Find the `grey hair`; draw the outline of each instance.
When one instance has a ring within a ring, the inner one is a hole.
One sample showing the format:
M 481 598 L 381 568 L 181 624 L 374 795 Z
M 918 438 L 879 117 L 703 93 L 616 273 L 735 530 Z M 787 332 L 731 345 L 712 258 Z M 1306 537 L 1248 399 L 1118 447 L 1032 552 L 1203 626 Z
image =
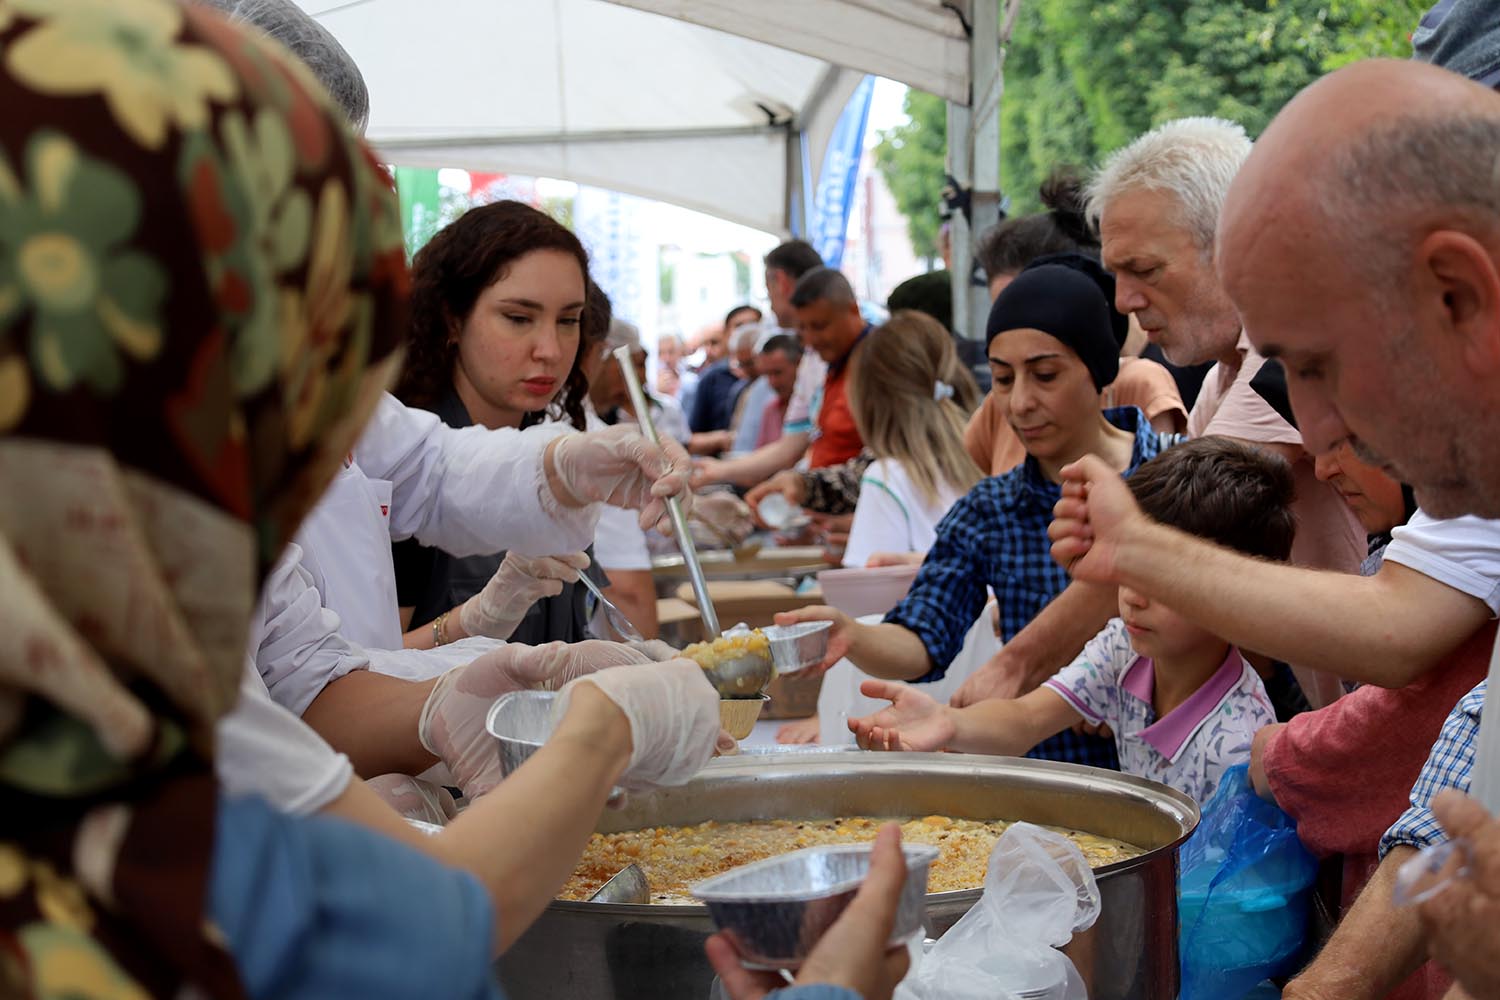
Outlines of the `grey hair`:
M 731 337 L 730 350 L 735 353 L 743 349 L 752 349 L 764 335 L 763 323 L 755 322 L 742 324 L 735 328 Z
M 856 302 L 855 294 L 846 277 L 840 271 L 826 267 L 820 267 L 807 272 L 797 282 L 790 297 L 790 303 L 795 308 L 804 307 L 823 300 L 834 305 L 845 305 Z
M 1212 255 L 1219 214 L 1232 181 L 1253 147 L 1242 125 L 1216 117 L 1188 117 L 1163 123 L 1111 154 L 1089 182 L 1086 192 L 1088 218 L 1096 227 L 1107 203 L 1132 190 L 1147 190 L 1170 194 L 1179 206 L 1178 222 L 1189 230 L 1205 258 Z
M 368 89 L 357 64 L 330 32 L 305 12 L 292 0 L 197 0 L 203 5 L 215 8 L 232 20 L 252 25 L 285 47 L 300 59 L 343 110 L 350 125 L 358 133 L 362 135 L 368 123 L 370 107 Z
M 1328 169 L 1319 172 L 1313 186 L 1315 196 L 1339 245 L 1349 252 L 1351 263 L 1371 277 L 1386 279 L 1406 265 L 1417 234 L 1395 221 L 1399 218 L 1448 211 L 1500 233 L 1500 116 L 1463 113 L 1443 116 L 1408 116 L 1386 123 L 1337 150 L 1331 156 Z

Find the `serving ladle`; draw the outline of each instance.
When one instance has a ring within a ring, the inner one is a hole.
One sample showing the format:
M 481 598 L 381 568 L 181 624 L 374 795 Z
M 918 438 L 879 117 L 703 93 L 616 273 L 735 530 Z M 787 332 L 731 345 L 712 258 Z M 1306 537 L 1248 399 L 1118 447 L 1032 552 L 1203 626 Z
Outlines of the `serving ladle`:
M 644 637 L 623 612 L 605 596 L 596 583 L 585 574 L 580 573 L 579 580 L 598 601 L 604 609 L 607 623 L 621 639 L 628 642 L 645 642 Z
M 648 880 L 643 870 L 636 863 L 631 863 L 611 877 L 589 898 L 589 902 L 646 904 L 650 902 L 650 893 Z

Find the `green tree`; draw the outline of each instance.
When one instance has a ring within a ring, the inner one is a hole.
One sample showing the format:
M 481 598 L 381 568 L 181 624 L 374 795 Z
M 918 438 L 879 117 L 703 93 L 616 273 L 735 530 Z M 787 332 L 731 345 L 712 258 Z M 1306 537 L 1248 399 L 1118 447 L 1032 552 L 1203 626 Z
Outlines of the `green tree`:
M 1024 0 L 1007 54 L 1001 126 L 1001 181 L 1014 215 L 1038 209 L 1037 186 L 1056 164 L 1089 166 L 1159 122 L 1188 115 L 1216 115 L 1238 121 L 1256 136 L 1289 98 L 1320 75 L 1361 57 L 1410 55 L 1409 34 L 1431 0 L 1131 0 Z M 914 245 L 923 254 L 935 235 L 945 140 L 943 103 L 929 94 L 908 95 L 907 108 L 913 123 L 883 133 L 876 160 L 910 225 Z
M 902 104 L 909 121 L 882 132 L 879 144 L 875 148 L 876 163 L 908 223 L 908 230 L 916 256 L 932 259 L 938 255 L 937 240 L 943 189 L 945 182 L 946 125 L 946 103 L 940 97 L 909 88 Z

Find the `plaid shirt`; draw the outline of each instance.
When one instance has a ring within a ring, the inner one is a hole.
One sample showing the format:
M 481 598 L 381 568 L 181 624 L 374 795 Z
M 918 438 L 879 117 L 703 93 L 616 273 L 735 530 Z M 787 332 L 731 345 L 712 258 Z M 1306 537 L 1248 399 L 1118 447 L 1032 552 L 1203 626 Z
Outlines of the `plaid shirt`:
M 935 668 L 918 682 L 940 680 L 960 649 L 967 631 L 985 608 L 987 586 L 999 599 L 1001 638 L 1007 643 L 1068 585 L 1067 572 L 1052 559 L 1047 531 L 1061 487 L 1044 478 L 1035 459 L 1028 457 L 1022 465 L 1002 475 L 983 480 L 953 506 L 937 528 L 937 538 L 906 597 L 884 619 L 907 628 L 922 640 Z M 1113 740 L 1080 737 L 1070 731 L 1039 744 L 1028 756 L 1118 768 Z M 1136 436 L 1127 477 L 1141 464 L 1183 438 L 1157 433 L 1136 407 L 1119 407 L 1103 411 L 1109 423 Z
M 1405 845 L 1419 849 L 1448 839 L 1430 808 L 1431 800 L 1442 790 L 1452 787 L 1467 793 L 1477 747 L 1479 725 L 1484 704 L 1487 681 L 1483 681 L 1459 701 L 1445 722 L 1439 736 L 1411 792 L 1410 806 L 1385 833 L 1380 842 L 1379 853 L 1382 859 L 1394 846 Z

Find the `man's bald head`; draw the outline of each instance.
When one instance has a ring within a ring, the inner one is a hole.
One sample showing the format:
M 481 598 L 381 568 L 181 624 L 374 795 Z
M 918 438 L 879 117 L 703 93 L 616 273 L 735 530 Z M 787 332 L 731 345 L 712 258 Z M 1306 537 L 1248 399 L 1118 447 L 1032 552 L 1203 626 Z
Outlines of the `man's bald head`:
M 1423 504 L 1440 517 L 1466 511 L 1500 513 L 1500 283 L 1500 96 L 1449 72 L 1420 64 L 1381 60 L 1352 65 L 1313 84 L 1290 102 L 1261 137 L 1225 201 L 1218 237 L 1220 279 L 1239 310 L 1250 338 L 1265 354 L 1285 356 L 1293 399 L 1308 448 L 1321 452 L 1345 437 L 1416 489 Z M 1492 372 L 1484 360 L 1492 352 L 1498 360 Z
M 1283 109 L 1260 139 L 1226 198 L 1219 238 L 1224 249 L 1232 251 L 1236 238 L 1252 237 L 1274 219 L 1308 235 L 1331 237 L 1369 277 L 1393 278 L 1391 268 L 1404 265 L 1408 241 L 1392 240 L 1404 230 L 1419 230 L 1421 222 L 1464 214 L 1470 225 L 1500 226 L 1500 101 L 1493 92 L 1445 70 L 1408 61 L 1372 60 L 1352 65 L 1309 86 Z

